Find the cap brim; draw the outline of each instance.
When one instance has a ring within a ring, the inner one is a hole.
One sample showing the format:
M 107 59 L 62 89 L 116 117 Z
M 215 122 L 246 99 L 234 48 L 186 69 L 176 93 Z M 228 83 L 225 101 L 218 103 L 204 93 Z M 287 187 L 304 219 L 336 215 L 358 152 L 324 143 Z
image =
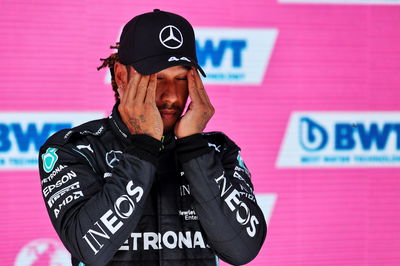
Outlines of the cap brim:
M 156 73 L 170 67 L 177 66 L 192 66 L 197 68 L 204 78 L 206 75 L 204 71 L 192 58 L 188 57 L 179 56 L 165 55 L 160 56 L 150 57 L 130 64 L 135 68 L 135 70 L 144 75 L 148 75 Z

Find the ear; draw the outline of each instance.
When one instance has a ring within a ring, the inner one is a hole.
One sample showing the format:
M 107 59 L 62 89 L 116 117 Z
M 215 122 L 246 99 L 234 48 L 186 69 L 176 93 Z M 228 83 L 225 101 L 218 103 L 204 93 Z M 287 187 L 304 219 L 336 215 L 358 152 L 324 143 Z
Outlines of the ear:
M 128 83 L 128 76 L 127 69 L 124 65 L 119 62 L 115 62 L 114 67 L 114 74 L 116 83 L 118 86 L 122 86 L 124 88 L 122 89 L 123 91 L 126 87 Z

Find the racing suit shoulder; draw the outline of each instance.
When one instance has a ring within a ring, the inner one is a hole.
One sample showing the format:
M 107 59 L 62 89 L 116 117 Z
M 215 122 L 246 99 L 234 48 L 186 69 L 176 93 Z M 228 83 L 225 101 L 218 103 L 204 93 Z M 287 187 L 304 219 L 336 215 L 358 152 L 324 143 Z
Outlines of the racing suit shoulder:
M 108 128 L 107 118 L 90 121 L 69 129 L 64 129 L 59 131 L 55 133 L 47 139 L 47 141 L 43 144 L 41 148 L 49 146 L 63 146 L 72 141 L 81 138 L 85 136 L 100 136 L 104 134 Z
M 215 131 L 211 132 L 203 133 L 203 137 L 208 143 L 209 147 L 214 147 L 218 152 L 218 146 L 221 145 L 223 152 L 224 151 L 231 150 L 235 151 L 239 151 L 241 150 L 239 146 L 223 132 Z

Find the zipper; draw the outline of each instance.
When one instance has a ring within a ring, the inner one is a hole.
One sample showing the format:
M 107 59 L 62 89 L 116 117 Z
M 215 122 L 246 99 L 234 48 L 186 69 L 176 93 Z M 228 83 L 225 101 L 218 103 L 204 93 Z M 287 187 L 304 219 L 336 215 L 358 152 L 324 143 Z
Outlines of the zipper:
M 161 216 L 161 193 L 159 185 L 159 176 L 156 172 L 156 181 L 154 185 L 156 186 L 157 196 L 156 200 L 157 204 L 157 225 L 158 231 L 159 241 L 161 241 L 161 238 L 160 238 L 162 230 L 161 229 L 161 223 L 162 225 Z M 161 266 L 165 263 L 163 263 L 163 258 L 162 249 L 158 249 L 158 265 Z M 164 137 L 163 135 L 162 139 L 162 141 Z
M 164 142 L 165 138 L 164 134 L 161 138 L 161 144 L 160 151 L 164 150 L 165 149 Z

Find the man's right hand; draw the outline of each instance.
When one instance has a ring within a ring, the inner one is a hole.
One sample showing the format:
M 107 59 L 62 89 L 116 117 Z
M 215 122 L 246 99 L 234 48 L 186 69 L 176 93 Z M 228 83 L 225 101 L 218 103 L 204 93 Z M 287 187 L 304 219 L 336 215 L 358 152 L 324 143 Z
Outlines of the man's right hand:
M 131 134 L 146 134 L 160 141 L 163 134 L 163 124 L 161 116 L 155 102 L 155 95 L 157 82 L 157 78 L 156 74 L 150 75 L 142 75 L 129 67 L 130 75 L 130 79 L 126 88 L 118 90 L 120 95 L 120 102 L 118 109 L 123 122 L 124 122 Z

